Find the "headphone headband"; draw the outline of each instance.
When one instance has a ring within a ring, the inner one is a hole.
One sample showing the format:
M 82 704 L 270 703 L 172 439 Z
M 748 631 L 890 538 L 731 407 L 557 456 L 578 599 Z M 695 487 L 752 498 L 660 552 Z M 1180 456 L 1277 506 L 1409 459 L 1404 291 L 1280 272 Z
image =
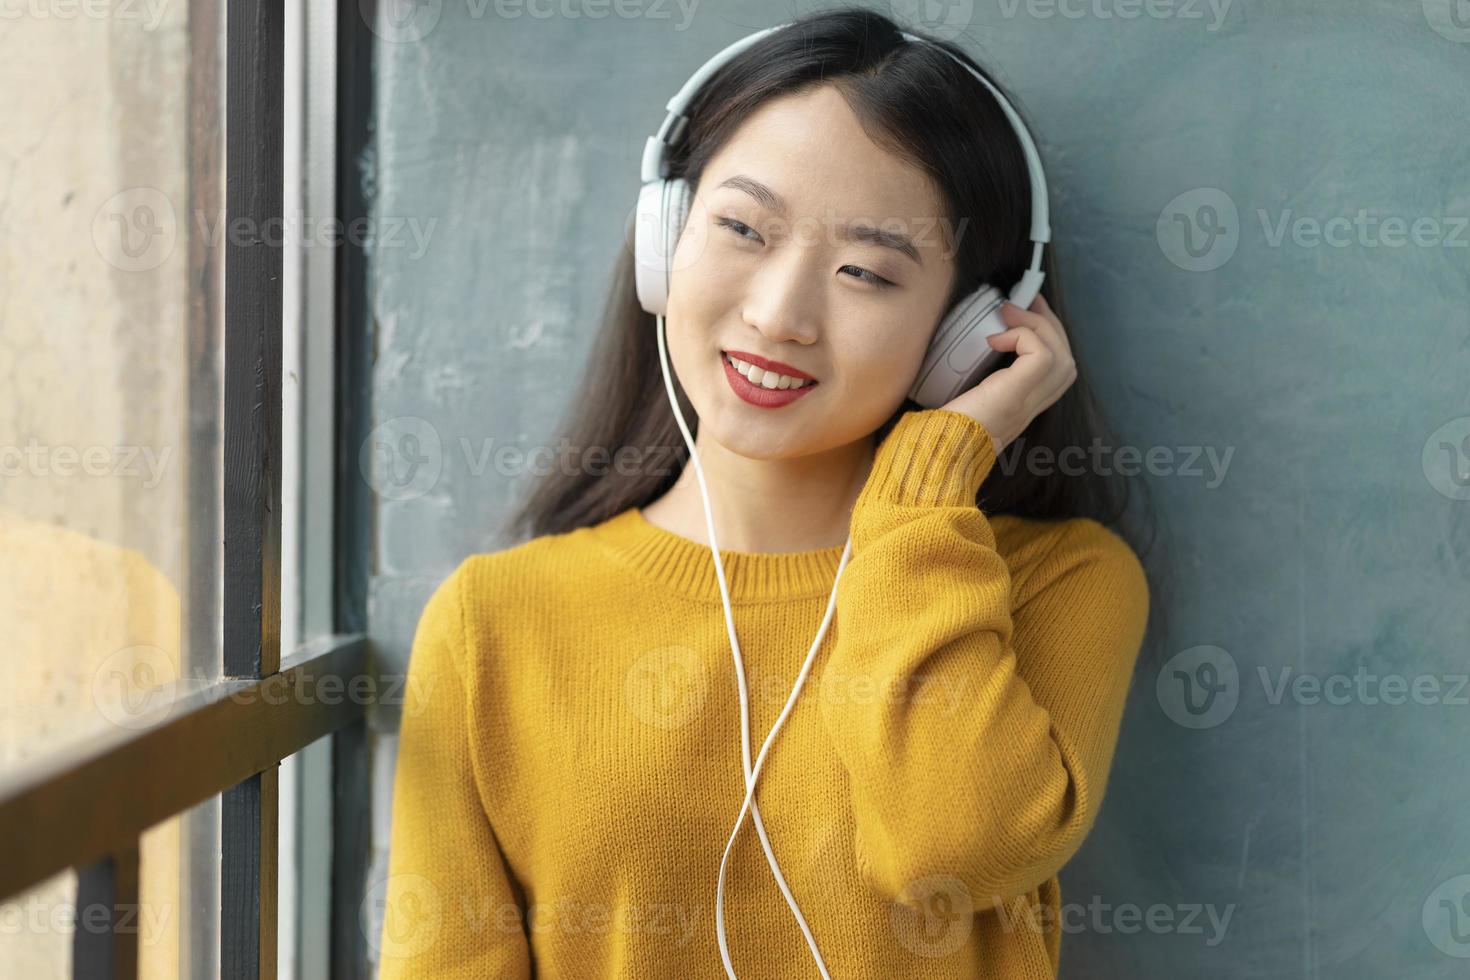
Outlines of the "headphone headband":
M 685 109 L 708 78 L 737 55 L 765 36 L 789 26 L 788 23 L 760 30 L 730 44 L 705 62 L 667 103 L 668 114 L 655 135 L 647 139 L 641 162 L 641 182 L 646 183 L 668 177 L 668 150 L 683 137 L 688 118 Z M 1031 221 L 1029 240 L 1037 244 L 1032 271 L 1039 269 L 1040 246 L 1050 241 L 1049 206 L 1045 176 L 1039 154 L 1027 129 L 1010 103 L 991 82 L 969 65 L 942 47 L 934 46 L 963 67 L 989 90 L 999 104 L 1020 141 L 1026 161 L 1031 189 Z M 928 43 L 925 39 L 904 31 L 900 36 L 912 43 Z

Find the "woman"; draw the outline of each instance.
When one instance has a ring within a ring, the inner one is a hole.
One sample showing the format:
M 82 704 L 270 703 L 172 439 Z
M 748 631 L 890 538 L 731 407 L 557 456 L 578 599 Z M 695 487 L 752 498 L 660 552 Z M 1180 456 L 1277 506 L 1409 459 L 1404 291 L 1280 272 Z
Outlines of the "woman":
M 905 398 L 942 314 L 980 282 L 1012 284 L 1028 265 L 1030 197 L 1022 149 L 993 95 L 941 50 L 905 41 L 887 18 L 857 9 L 809 16 L 759 41 L 703 84 L 671 164 L 697 189 L 671 265 L 666 337 L 684 418 L 692 418 L 722 563 L 714 563 L 698 472 L 686 465 L 662 378 L 654 319 L 639 307 L 625 255 L 568 440 L 579 459 L 541 482 L 513 525 L 533 537 L 512 549 L 469 557 L 430 597 L 415 638 L 401 728 L 380 976 L 793 977 L 1055 977 L 1059 960 L 1059 870 L 1081 844 L 1098 813 L 1148 612 L 1148 582 L 1134 550 L 1111 528 L 1127 501 L 1096 473 L 997 466 L 1006 447 L 1086 447 L 1101 429 L 1057 310 L 1055 263 L 1031 309 L 1006 308 L 1008 330 L 989 339 L 1011 362 L 941 408 L 921 409 Z M 743 820 L 753 740 L 767 740 L 753 806 Z M 899 231 L 887 237 L 842 234 L 853 223 Z

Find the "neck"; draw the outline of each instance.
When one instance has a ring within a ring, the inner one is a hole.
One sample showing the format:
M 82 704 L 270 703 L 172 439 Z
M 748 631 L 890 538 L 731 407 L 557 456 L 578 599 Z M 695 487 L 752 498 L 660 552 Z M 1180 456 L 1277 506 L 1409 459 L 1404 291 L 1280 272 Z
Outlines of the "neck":
M 741 456 L 705 437 L 703 431 L 696 434 L 695 443 L 708 489 L 719 549 L 754 553 L 805 551 L 842 546 L 848 538 L 852 509 L 872 467 L 875 446 L 872 436 L 817 454 L 790 459 L 763 460 Z M 673 487 L 642 510 L 649 522 L 708 547 L 709 542 L 704 506 L 693 461 L 688 462 Z

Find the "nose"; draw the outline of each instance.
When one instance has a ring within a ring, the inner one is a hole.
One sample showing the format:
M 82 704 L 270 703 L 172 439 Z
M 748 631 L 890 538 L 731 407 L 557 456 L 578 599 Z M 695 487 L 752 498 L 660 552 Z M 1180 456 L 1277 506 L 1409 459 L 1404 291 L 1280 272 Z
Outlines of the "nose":
M 815 270 L 800 249 L 789 248 L 784 250 L 786 254 L 773 256 L 762 263 L 759 271 L 750 281 L 742 309 L 743 319 L 774 343 L 789 341 L 809 345 L 817 340 L 822 290 Z

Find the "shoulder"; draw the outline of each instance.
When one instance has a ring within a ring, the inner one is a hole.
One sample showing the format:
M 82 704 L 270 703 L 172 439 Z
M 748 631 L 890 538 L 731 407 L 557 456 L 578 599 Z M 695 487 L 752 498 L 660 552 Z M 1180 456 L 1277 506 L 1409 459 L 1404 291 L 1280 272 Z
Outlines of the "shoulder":
M 1144 646 L 1150 615 L 1149 585 L 1142 563 L 1127 540 L 1115 530 L 1091 518 L 1072 518 L 1054 522 L 999 516 L 997 538 L 1012 571 L 1012 616 L 1021 642 L 1035 659 L 1035 650 L 1053 646 L 1074 651 L 1086 650 L 1095 665 L 1115 664 L 1116 676 L 1124 677 Z
M 485 593 L 518 593 L 533 587 L 537 590 L 562 582 L 574 584 L 578 570 L 583 572 L 602 554 L 590 527 L 582 527 L 571 531 L 542 535 L 497 550 L 470 554 L 454 572 L 460 576 L 466 595 L 481 595 Z
M 567 532 L 540 536 L 498 550 L 470 553 L 442 578 L 426 605 L 426 616 L 431 610 L 462 615 L 467 633 L 482 636 L 511 625 L 520 630 L 535 627 L 538 618 L 565 608 L 561 600 L 575 598 L 595 569 L 601 552 L 586 527 Z
M 1143 565 L 1133 547 L 1118 531 L 1092 518 L 1081 517 L 1055 521 L 1047 521 L 1002 515 L 992 519 L 999 550 L 1005 555 L 1018 588 L 1029 583 L 1032 589 L 1067 579 L 1085 587 L 1105 601 L 1125 601 L 1141 605 L 1146 615 L 1149 593 L 1148 579 Z

